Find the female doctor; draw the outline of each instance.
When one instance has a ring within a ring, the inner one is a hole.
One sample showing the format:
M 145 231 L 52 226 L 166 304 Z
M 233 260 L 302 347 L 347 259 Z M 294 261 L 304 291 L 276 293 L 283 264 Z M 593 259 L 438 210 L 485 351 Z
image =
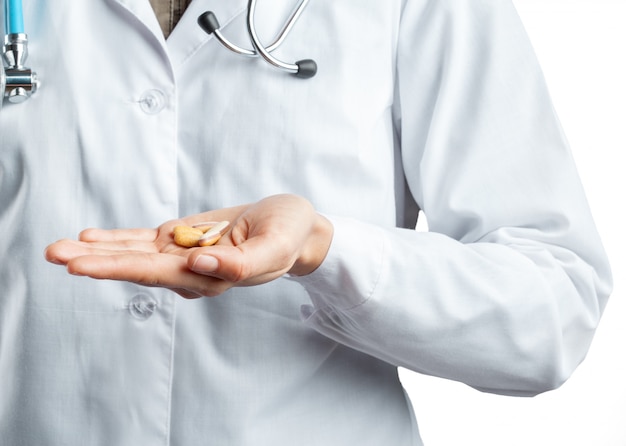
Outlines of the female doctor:
M 0 114 L 0 266 L 0 377 L 0 438 L 9 445 L 421 445 L 417 425 L 397 376 L 397 366 L 462 382 L 483 391 L 511 395 L 532 395 L 558 387 L 584 358 L 611 288 L 610 271 L 569 151 L 554 113 L 535 57 L 511 2 L 491 0 L 379 0 L 311 1 L 275 55 L 282 60 L 314 59 L 318 73 L 304 80 L 255 58 L 233 54 L 197 24 L 198 15 L 213 10 L 222 34 L 236 44 L 250 48 L 244 1 L 193 0 L 167 40 L 148 0 L 55 1 L 33 0 L 24 3 L 31 66 L 36 69 L 42 86 L 23 104 L 5 104 Z M 229 220 L 230 228 L 215 247 L 176 248 L 170 230 L 180 223 Z M 295 6 L 291 0 L 260 1 L 253 18 L 260 41 L 270 43 Z M 414 231 L 418 208 L 427 215 L 430 233 Z

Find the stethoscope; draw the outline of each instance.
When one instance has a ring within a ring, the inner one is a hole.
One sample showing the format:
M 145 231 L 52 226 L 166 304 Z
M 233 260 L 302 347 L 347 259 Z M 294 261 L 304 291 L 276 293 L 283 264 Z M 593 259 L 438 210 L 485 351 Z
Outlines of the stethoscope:
M 224 47 L 237 54 L 250 57 L 256 57 L 260 56 L 269 64 L 292 74 L 300 78 L 311 78 L 317 73 L 317 66 L 314 60 L 308 59 L 301 60 L 292 64 L 284 62 L 274 57 L 271 53 L 281 45 L 306 6 L 310 0 L 301 0 L 272 44 L 268 46 L 264 46 L 257 35 L 254 20 L 256 5 L 256 0 L 248 0 L 247 23 L 248 33 L 254 49 L 245 49 L 234 44 L 224 37 L 220 30 L 220 25 L 214 13 L 210 11 L 205 12 L 198 17 L 198 23 L 207 34 L 213 34 L 216 38 Z
M 5 33 L 3 51 L 3 69 L 0 69 L 0 90 L 3 94 L 3 99 L 0 103 L 0 108 L 5 99 L 12 103 L 20 103 L 27 99 L 37 90 L 38 82 L 36 73 L 24 65 L 28 56 L 28 40 L 24 30 L 24 25 L 21 0 L 4 0 L 5 28 Z
M 21 103 L 27 99 L 36 92 L 39 84 L 36 73 L 24 65 L 28 56 L 28 40 L 25 32 L 22 8 L 22 0 L 4 0 L 5 26 L 5 33 L 3 51 L 3 67 L 0 71 L 0 91 L 3 95 L 0 107 L 6 98 L 10 103 Z M 220 25 L 214 13 L 209 10 L 198 17 L 198 24 L 209 34 L 213 34 L 224 47 L 238 54 L 250 57 L 256 57 L 260 56 L 269 64 L 293 74 L 300 78 L 311 78 L 317 73 L 317 66 L 314 60 L 308 59 L 301 60 L 292 64 L 284 62 L 270 54 L 281 45 L 306 6 L 310 0 L 301 0 L 272 44 L 265 47 L 260 40 L 256 31 L 254 20 L 256 5 L 256 0 L 248 0 L 247 23 L 248 33 L 254 49 L 245 49 L 234 44 L 224 37 L 220 30 Z

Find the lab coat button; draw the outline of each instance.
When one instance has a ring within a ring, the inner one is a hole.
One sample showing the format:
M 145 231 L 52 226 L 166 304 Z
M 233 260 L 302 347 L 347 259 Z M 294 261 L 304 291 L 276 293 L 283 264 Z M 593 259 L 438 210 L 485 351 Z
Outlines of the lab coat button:
M 160 112 L 165 107 L 166 103 L 166 98 L 163 92 L 155 89 L 150 89 L 152 90 L 148 90 L 142 94 L 139 100 L 139 104 L 142 110 L 147 114 L 156 114 Z
M 157 305 L 156 301 L 152 298 L 143 294 L 139 294 L 134 296 L 129 303 L 129 311 L 133 317 L 139 320 L 147 320 L 152 316 L 156 309 Z

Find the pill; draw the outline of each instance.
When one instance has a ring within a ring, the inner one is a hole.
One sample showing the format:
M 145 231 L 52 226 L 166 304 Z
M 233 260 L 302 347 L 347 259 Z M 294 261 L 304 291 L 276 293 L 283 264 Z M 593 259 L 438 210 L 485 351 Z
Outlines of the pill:
M 184 247 L 194 247 L 199 246 L 198 244 L 200 239 L 203 235 L 203 231 L 200 229 L 187 226 L 176 226 L 173 230 L 174 240 L 177 245 Z
M 223 221 L 214 225 L 207 230 L 201 237 L 197 243 L 201 246 L 209 246 L 215 244 L 227 230 L 229 226 L 230 222 L 228 221 Z
M 205 222 L 196 224 L 192 226 L 188 226 L 180 225 L 173 228 L 173 233 L 174 241 L 177 245 L 188 248 L 202 246 L 209 246 L 215 244 L 227 230 L 230 222 L 226 221 L 222 221 L 220 222 Z
M 196 228 L 202 230 L 203 233 L 207 232 L 210 229 L 219 223 L 220 222 L 213 221 L 209 221 L 211 222 L 203 222 L 195 224 L 191 227 Z

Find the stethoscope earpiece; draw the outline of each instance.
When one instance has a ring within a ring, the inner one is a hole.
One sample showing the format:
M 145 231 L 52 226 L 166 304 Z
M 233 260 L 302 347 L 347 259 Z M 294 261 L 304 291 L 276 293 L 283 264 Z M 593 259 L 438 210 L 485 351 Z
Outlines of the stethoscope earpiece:
M 289 18 L 276 39 L 271 45 L 265 46 L 261 43 L 256 31 L 254 23 L 254 16 L 256 5 L 256 0 L 249 0 L 248 5 L 247 21 L 248 33 L 254 49 L 251 50 L 237 46 L 224 37 L 220 30 L 219 22 L 213 11 L 207 11 L 203 13 L 198 17 L 197 21 L 199 25 L 207 34 L 216 36 L 216 38 L 224 47 L 237 54 L 249 57 L 261 57 L 269 64 L 286 71 L 300 78 L 304 79 L 313 77 L 317 72 L 317 65 L 315 61 L 310 59 L 306 59 L 298 61 L 294 64 L 290 64 L 279 60 L 270 53 L 280 46 L 307 4 L 309 0 L 302 0 Z
M 209 35 L 214 33 L 214 31 L 219 30 L 220 26 L 216 16 L 212 11 L 206 11 L 198 17 L 197 21 L 201 28 Z
M 299 61 L 295 63 L 299 70 L 295 73 L 292 73 L 297 77 L 305 79 L 313 77 L 317 72 L 317 65 L 315 61 L 311 59 L 307 59 Z

